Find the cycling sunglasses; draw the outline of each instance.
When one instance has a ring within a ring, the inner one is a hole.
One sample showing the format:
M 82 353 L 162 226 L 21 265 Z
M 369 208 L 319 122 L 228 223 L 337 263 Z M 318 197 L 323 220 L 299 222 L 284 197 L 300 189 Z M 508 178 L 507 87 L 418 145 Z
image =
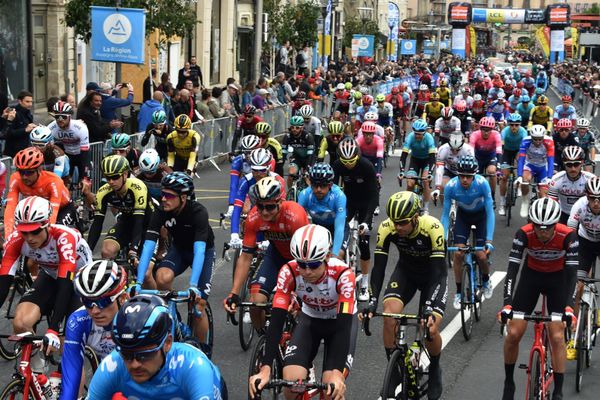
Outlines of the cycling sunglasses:
M 564 163 L 565 167 L 569 168 L 573 168 L 581 166 L 582 163 L 580 162 L 566 162 Z
M 80 298 L 82 303 L 86 308 L 91 309 L 94 307 L 96 307 L 101 310 L 106 308 L 113 304 L 115 300 L 118 295 L 115 296 L 107 297 L 91 300 L 92 299 L 82 297 Z
M 30 176 L 34 175 L 37 171 L 36 169 L 32 169 L 28 170 L 18 170 L 19 174 L 22 176 Z
M 519 123 L 511 123 L 508 125 L 513 126 L 517 127 L 522 125 Z
M 265 210 L 269 212 L 270 212 L 274 211 L 277 207 L 279 205 L 275 204 L 263 204 L 257 203 L 256 206 L 259 211 L 263 211 Z
M 162 198 L 160 199 L 164 198 L 167 200 L 171 200 L 175 198 L 179 197 L 179 195 L 173 193 L 167 192 L 162 191 L 160 197 Z
M 340 162 L 344 165 L 351 165 L 355 163 L 358 159 L 358 156 L 355 157 L 347 160 L 342 158 L 339 158 Z
M 535 228 L 539 229 L 540 230 L 548 230 L 553 228 L 557 225 L 555 224 L 545 225 L 537 224 L 533 224 Z
M 105 177 L 107 181 L 111 181 L 118 180 L 123 175 L 109 175 L 105 176 Z
M 321 261 L 306 262 L 298 261 L 297 260 L 297 265 L 302 269 L 316 269 L 320 267 L 322 263 Z
M 405 226 L 411 223 L 412 218 L 408 218 L 410 219 L 405 219 L 398 221 L 393 221 L 394 225 L 401 226 Z
M 61 121 L 66 120 L 70 118 L 70 115 L 66 114 L 56 114 L 55 113 L 54 118 L 56 121 Z
M 590 203 L 597 202 L 595 201 L 600 202 L 600 196 L 593 196 L 587 195 L 588 201 Z
M 311 182 L 311 187 L 315 187 L 316 188 L 320 187 L 321 188 L 326 188 L 330 186 L 330 183 L 328 182 Z
M 146 350 L 139 351 L 135 351 L 121 350 L 119 352 L 124 361 L 130 362 L 134 360 L 138 361 L 138 362 L 142 363 L 155 357 L 156 353 L 158 353 L 162 348 L 168 336 L 167 334 L 160 344 L 160 345 L 155 348 Z

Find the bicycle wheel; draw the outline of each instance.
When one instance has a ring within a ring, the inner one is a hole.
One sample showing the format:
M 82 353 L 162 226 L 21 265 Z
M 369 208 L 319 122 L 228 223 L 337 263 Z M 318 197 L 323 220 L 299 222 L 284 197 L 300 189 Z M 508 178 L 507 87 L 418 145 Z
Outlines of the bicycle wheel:
M 482 299 L 483 294 L 482 291 L 482 277 L 480 268 L 478 263 L 476 259 L 475 260 L 473 266 L 475 268 L 474 275 L 476 277 L 476 281 L 474 282 L 473 287 L 475 290 L 475 302 L 473 306 L 473 310 L 475 322 L 479 322 L 481 317 Z
M 88 391 L 92 378 L 98 367 L 99 361 L 94 351 L 91 347 L 87 346 L 85 347 L 84 356 L 83 381 L 83 387 L 84 393 L 81 393 L 81 395 L 86 395 Z
M 18 400 L 23 399 L 24 385 L 24 381 L 19 378 L 16 378 L 8 383 L 0 395 L 0 400 Z M 34 400 L 35 398 L 29 390 L 28 400 Z
M 266 335 L 264 335 L 259 338 L 257 342 L 250 361 L 249 372 L 248 377 L 249 377 L 258 373 L 264 357 L 266 345 Z M 280 378 L 282 371 L 276 358 L 273 362 L 271 369 L 271 379 L 275 379 Z M 262 398 L 269 399 L 277 399 L 280 393 L 280 389 L 275 388 L 268 391 L 262 391 Z M 251 400 L 251 398 L 248 394 L 248 399 Z
M 530 360 L 530 366 L 527 385 L 528 391 L 528 400 L 542 400 L 542 390 L 543 392 L 541 369 L 542 371 L 541 359 L 539 351 L 535 350 L 533 353 Z
M 214 325 L 213 314 L 212 309 L 209 302 L 207 300 L 204 312 L 206 317 L 208 321 L 208 329 L 206 333 L 205 340 L 203 344 L 203 350 L 209 359 L 211 359 L 212 355 L 214 340 Z
M 471 278 L 471 267 L 469 264 L 465 264 L 462 269 L 461 304 L 460 314 L 461 316 L 461 327 L 464 338 L 468 341 L 471 337 L 473 326 L 474 317 L 468 316 L 472 313 L 474 306 L 474 296 L 473 292 L 474 284 Z
M 383 389 L 382 387 L 381 397 L 385 399 L 393 398 L 399 400 L 408 400 L 408 382 L 406 372 L 405 361 L 402 352 L 398 349 L 393 352 L 388 362 L 384 376 Z
M 576 378 L 576 391 L 580 392 L 585 361 L 587 350 L 587 333 L 588 328 L 587 324 L 588 320 L 589 306 L 585 303 L 582 302 L 581 305 L 579 314 L 580 318 L 578 320 L 579 322 L 577 332 L 578 332 L 576 340 L 577 341 Z
M 507 186 L 506 213 L 506 226 L 509 227 L 512 214 L 512 205 L 513 207 L 515 201 L 514 196 L 513 187 L 514 189 L 514 181 L 512 175 L 508 178 Z
M 250 309 L 249 307 L 238 307 L 238 333 L 240 344 L 243 350 L 246 351 L 250 348 L 254 333 L 254 329 L 249 315 Z M 240 295 L 240 299 L 244 302 L 250 301 L 250 284 L 251 276 L 248 276 L 242 288 Z

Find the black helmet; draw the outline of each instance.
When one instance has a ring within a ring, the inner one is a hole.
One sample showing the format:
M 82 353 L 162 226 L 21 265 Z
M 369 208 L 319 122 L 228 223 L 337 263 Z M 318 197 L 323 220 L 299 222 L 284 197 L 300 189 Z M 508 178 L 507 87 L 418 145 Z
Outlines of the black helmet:
M 168 174 L 162 178 L 161 185 L 164 189 L 174 190 L 173 191 L 179 194 L 194 194 L 194 186 L 193 179 L 188 175 L 182 172 L 177 171 Z
M 315 164 L 310 168 L 309 175 L 311 183 L 329 183 L 333 182 L 334 177 L 334 173 L 333 169 L 329 164 L 320 162 Z
M 457 165 L 457 170 L 459 175 L 475 175 L 478 171 L 478 165 L 477 160 L 472 156 L 468 155 L 464 155 L 459 158 Z

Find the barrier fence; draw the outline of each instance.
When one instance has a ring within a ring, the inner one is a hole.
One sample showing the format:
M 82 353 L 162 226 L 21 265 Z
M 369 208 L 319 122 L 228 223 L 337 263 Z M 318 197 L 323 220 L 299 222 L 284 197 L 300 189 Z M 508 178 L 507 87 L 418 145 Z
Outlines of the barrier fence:
M 567 94 L 572 96 L 573 100 L 573 104 L 577 111 L 578 117 L 588 118 L 591 122 L 591 126 L 590 130 L 595 134 L 597 144 L 600 139 L 600 134 L 599 130 L 600 124 L 600 100 L 595 100 L 588 94 L 586 94 L 578 88 L 572 86 L 563 80 L 553 76 L 552 79 L 552 84 L 561 96 Z

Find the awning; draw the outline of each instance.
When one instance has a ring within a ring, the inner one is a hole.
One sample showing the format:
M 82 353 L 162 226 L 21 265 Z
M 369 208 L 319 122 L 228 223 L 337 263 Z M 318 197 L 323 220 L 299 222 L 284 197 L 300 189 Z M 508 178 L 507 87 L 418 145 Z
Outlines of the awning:
M 580 14 L 576 15 L 571 15 L 571 20 L 574 21 L 600 21 L 600 16 L 596 15 L 591 15 Z

